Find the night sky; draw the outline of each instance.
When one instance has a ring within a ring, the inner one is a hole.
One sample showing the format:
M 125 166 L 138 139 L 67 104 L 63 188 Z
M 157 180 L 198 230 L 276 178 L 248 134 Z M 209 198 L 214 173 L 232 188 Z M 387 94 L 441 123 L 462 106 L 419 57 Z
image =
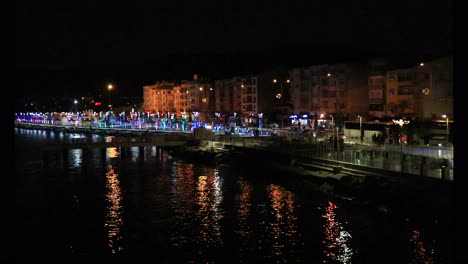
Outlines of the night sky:
M 16 0 L 16 96 L 35 95 L 84 95 L 104 91 L 108 82 L 114 83 L 118 94 L 142 96 L 142 86 L 161 80 L 175 80 L 192 79 L 193 72 L 213 78 L 227 78 L 239 74 L 260 71 L 278 66 L 289 67 L 358 60 L 366 61 L 368 57 L 387 56 L 394 58 L 410 58 L 421 59 L 452 54 L 452 34 L 453 22 L 451 1 L 358 1 L 304 1 L 299 5 L 290 5 L 290 1 L 263 1 L 259 4 L 237 1 L 233 4 L 222 4 L 215 2 L 192 1 L 185 3 L 178 1 L 155 1 L 150 2 L 132 1 L 30 1 Z

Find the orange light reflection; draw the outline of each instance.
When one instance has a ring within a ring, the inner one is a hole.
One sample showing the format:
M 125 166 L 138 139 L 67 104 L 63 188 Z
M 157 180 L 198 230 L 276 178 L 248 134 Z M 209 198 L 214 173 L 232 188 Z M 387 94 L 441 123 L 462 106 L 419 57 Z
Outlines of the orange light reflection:
M 353 254 L 353 250 L 349 245 L 349 241 L 351 237 L 350 232 L 343 230 L 343 227 L 340 222 L 336 220 L 336 214 L 334 210 L 339 207 L 333 203 L 329 201 L 327 206 L 325 215 L 322 216 L 327 221 L 324 225 L 325 234 L 325 238 L 323 242 L 325 259 L 324 258 L 323 263 L 336 263 L 337 260 L 340 263 L 351 263 L 351 259 Z
M 108 235 L 108 244 L 111 249 L 112 253 L 115 253 L 123 250 L 121 245 L 122 237 L 121 232 L 121 228 L 123 224 L 122 193 L 120 186 L 120 182 L 117 174 L 113 169 L 112 165 L 107 165 L 106 182 L 106 189 L 107 187 L 106 199 L 108 203 L 107 209 L 108 211 L 106 216 L 105 225 Z

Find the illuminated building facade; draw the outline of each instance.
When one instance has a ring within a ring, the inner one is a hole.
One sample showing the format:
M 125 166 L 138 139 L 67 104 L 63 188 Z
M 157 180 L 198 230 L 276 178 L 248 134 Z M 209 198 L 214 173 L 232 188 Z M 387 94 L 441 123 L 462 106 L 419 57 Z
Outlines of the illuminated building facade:
M 292 102 L 294 114 L 310 114 L 315 116 L 340 113 L 345 113 L 351 116 L 364 113 L 368 111 L 369 97 L 367 81 L 367 70 L 364 65 L 356 64 L 335 64 L 331 65 L 318 65 L 306 67 L 296 68 L 289 71 L 291 82 Z
M 169 113 L 175 113 L 174 96 L 174 91 L 173 89 L 175 85 L 174 83 L 164 82 L 159 82 L 155 84 L 143 87 L 143 94 L 144 98 L 143 109 L 145 111 L 149 111 L 159 116 L 165 115 Z
M 453 117 L 453 56 L 440 58 L 429 62 L 422 62 L 412 67 L 387 71 L 386 76 L 386 115 L 393 117 L 403 115 L 413 115 L 419 117 L 432 118 L 439 117 L 443 114 Z

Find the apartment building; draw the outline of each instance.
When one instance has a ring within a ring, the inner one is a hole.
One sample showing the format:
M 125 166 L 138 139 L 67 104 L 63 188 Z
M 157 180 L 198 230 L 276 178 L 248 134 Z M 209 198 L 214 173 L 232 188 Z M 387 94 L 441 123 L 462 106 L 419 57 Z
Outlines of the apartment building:
M 427 118 L 434 118 L 443 115 L 453 116 L 453 57 L 449 56 L 426 62 L 421 62 L 412 67 L 390 70 L 386 74 L 386 105 L 385 110 L 386 115 L 394 117 L 397 116 L 410 115 Z

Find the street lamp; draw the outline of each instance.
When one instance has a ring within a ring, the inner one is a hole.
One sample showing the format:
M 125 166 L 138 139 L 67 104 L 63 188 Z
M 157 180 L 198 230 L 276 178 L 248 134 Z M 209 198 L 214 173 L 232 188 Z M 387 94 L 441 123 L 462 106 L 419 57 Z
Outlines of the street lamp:
M 112 84 L 109 84 L 107 88 L 108 88 L 109 94 L 108 93 L 109 97 L 109 102 L 108 107 L 111 108 L 110 93 L 113 88 Z
M 363 135 L 362 130 L 362 117 L 361 116 L 357 116 L 359 117 L 360 125 L 360 135 L 361 145 L 363 142 L 363 138 L 362 133 Z
M 446 118 L 446 126 L 447 142 L 447 146 L 448 148 L 449 140 L 449 120 L 448 116 L 444 114 L 443 116 L 442 114 L 442 118 Z

